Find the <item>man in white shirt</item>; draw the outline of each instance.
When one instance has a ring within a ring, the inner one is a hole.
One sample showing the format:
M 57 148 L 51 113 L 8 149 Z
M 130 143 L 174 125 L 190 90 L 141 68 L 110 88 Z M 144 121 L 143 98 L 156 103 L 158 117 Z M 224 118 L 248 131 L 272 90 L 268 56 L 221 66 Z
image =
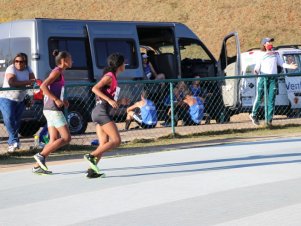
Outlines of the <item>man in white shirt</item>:
M 298 68 L 296 64 L 290 64 L 284 63 L 278 53 L 273 51 L 273 47 L 272 42 L 275 40 L 272 38 L 267 38 L 262 38 L 261 45 L 261 50 L 262 52 L 259 57 L 254 69 L 254 74 L 260 75 L 265 74 L 277 74 L 277 65 L 284 68 L 294 69 Z M 273 77 L 266 77 L 267 87 L 267 121 L 268 125 L 271 125 L 274 112 L 276 92 L 277 92 L 277 78 Z M 258 114 L 259 109 L 262 99 L 264 95 L 264 81 L 265 77 L 257 77 L 257 91 L 256 96 L 253 107 L 252 112 L 250 115 L 250 119 L 251 119 L 254 125 L 259 125 Z

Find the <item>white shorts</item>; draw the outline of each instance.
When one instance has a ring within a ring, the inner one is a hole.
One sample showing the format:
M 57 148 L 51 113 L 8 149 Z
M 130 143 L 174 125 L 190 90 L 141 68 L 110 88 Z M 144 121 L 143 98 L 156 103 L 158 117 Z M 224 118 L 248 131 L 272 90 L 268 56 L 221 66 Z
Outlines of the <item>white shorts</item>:
M 58 128 L 67 125 L 67 122 L 65 117 L 62 111 L 44 110 L 43 109 L 43 113 L 47 121 L 47 126 L 49 127 L 53 127 Z

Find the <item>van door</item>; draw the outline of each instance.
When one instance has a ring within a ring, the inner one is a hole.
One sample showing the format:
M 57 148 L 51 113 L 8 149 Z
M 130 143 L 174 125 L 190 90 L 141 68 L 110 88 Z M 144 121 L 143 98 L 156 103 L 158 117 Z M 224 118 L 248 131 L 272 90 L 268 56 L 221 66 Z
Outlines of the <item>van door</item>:
M 92 43 L 92 39 L 91 39 L 88 25 L 87 23 L 84 27 L 84 32 L 86 36 L 87 39 L 86 48 L 87 55 L 89 55 L 88 58 L 90 59 L 88 67 L 88 71 L 90 76 L 90 80 L 92 81 L 96 81 L 95 77 L 96 77 L 95 73 L 96 69 L 95 59 L 94 56 L 95 56 L 94 52 L 94 48 L 92 48 L 93 44 Z
M 240 51 L 240 44 L 237 32 L 232 32 L 225 37 L 223 41 L 220 56 L 218 63 L 219 75 L 228 77 L 231 76 L 237 76 L 241 74 Z M 238 94 L 239 87 L 238 89 L 239 79 L 225 79 L 222 84 L 222 94 L 225 107 L 234 108 L 238 105 L 238 98 L 239 92 Z

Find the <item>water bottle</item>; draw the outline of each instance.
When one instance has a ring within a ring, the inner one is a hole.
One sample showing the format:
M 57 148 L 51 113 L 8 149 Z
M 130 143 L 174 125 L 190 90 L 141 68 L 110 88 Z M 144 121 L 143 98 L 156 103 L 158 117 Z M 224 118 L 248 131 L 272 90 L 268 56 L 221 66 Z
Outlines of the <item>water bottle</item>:
M 39 147 L 39 135 L 37 134 L 35 135 L 34 136 L 34 147 L 37 148 Z
M 220 116 L 220 122 L 222 125 L 225 121 L 225 117 L 223 111 Z
M 99 144 L 99 143 L 98 139 L 96 139 L 92 141 L 91 144 L 93 146 L 98 146 Z
M 44 143 L 47 144 L 49 143 L 49 136 L 48 135 L 44 135 L 43 138 Z

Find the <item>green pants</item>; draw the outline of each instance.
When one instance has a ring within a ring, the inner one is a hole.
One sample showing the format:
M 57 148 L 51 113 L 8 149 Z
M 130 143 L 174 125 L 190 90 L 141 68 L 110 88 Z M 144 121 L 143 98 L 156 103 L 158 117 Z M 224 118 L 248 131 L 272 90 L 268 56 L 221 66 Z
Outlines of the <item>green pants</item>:
M 271 77 L 267 77 L 269 78 L 266 78 L 267 86 L 267 122 L 271 122 L 273 117 L 275 105 L 275 101 L 277 90 L 277 79 Z M 261 102 L 263 100 L 264 94 L 264 77 L 259 77 L 257 80 L 257 91 L 256 96 L 253 107 L 252 111 L 252 115 L 255 117 L 258 117 L 258 114 Z

